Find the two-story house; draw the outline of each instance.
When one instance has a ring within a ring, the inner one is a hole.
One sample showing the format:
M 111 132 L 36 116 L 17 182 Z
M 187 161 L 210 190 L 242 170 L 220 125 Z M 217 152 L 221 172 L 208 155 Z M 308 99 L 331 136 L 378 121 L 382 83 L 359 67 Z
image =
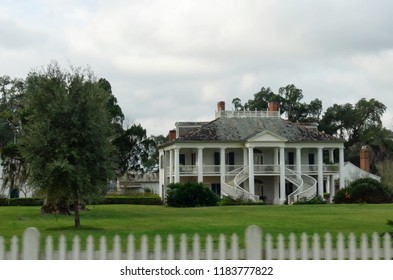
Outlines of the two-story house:
M 169 132 L 170 141 L 159 147 L 160 163 L 159 179 L 160 189 L 160 196 L 165 198 L 168 183 L 192 181 L 201 182 L 219 195 L 229 195 L 235 198 L 241 197 L 253 200 L 265 199 L 266 203 L 275 204 L 291 203 L 300 199 L 310 199 L 318 195 L 322 196 L 329 192 L 331 199 L 335 193 L 335 176 L 339 175 L 338 184 L 340 188 L 344 187 L 343 176 L 340 176 L 344 165 L 344 141 L 318 131 L 316 124 L 293 123 L 281 118 L 277 103 L 270 103 L 267 111 L 225 111 L 225 103 L 221 101 L 217 104 L 216 118 L 210 122 L 176 122 L 176 129 Z

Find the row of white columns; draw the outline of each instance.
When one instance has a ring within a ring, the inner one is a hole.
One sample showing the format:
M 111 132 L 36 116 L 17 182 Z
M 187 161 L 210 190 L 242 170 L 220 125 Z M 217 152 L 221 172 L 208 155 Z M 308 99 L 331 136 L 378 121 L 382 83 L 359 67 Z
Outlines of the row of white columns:
M 274 148 L 274 165 L 280 165 L 280 170 L 279 192 L 278 195 L 280 200 L 285 200 L 285 150 L 284 146 L 279 148 Z M 180 182 L 179 157 L 179 149 L 177 148 L 169 150 L 169 173 L 170 183 L 176 182 L 174 183 Z M 249 192 L 255 195 L 254 168 L 254 147 L 244 148 L 243 157 L 243 163 L 248 162 L 249 170 Z M 324 178 L 323 171 L 323 148 L 318 148 L 317 156 L 318 176 L 317 174 L 318 188 L 318 195 L 323 195 Z M 198 182 L 203 182 L 204 171 L 203 168 L 203 148 L 198 148 L 197 160 L 198 164 Z M 344 177 L 342 172 L 344 165 L 344 148 L 339 148 L 339 155 L 340 189 L 344 187 Z M 225 163 L 225 152 L 226 148 L 220 148 L 220 177 L 224 176 L 226 172 Z M 301 174 L 301 148 L 296 148 L 296 160 L 295 171 L 299 174 Z M 334 149 L 329 149 L 329 159 L 332 163 L 334 160 Z M 328 183 L 332 186 L 332 181 Z M 334 190 L 333 186 L 330 190 Z M 277 194 L 275 189 L 275 195 Z

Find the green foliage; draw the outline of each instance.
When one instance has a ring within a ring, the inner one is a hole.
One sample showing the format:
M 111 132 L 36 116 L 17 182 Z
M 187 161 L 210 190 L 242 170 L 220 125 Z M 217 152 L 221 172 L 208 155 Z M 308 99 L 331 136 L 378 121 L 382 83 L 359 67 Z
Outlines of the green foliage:
M 4 197 L 0 197 L 0 206 L 7 206 L 8 204 L 8 198 Z
M 320 123 L 319 129 L 324 131 L 329 134 L 335 135 L 347 139 L 346 147 L 349 147 L 361 140 L 362 135 L 371 129 L 382 129 L 382 116 L 386 110 L 386 106 L 382 103 L 374 99 L 367 100 L 363 98 L 356 103 L 355 105 L 348 103 L 341 105 L 335 104 L 327 109 Z
M 189 207 L 212 206 L 216 206 L 219 199 L 211 190 L 207 188 L 201 183 L 188 182 L 186 183 L 177 183 L 168 185 L 167 200 L 167 205 L 173 207 Z
M 263 201 L 257 202 L 241 198 L 236 198 L 236 199 L 230 196 L 225 196 L 221 198 L 218 203 L 219 206 L 226 206 L 245 205 L 265 205 L 265 203 Z
M 120 133 L 117 138 L 113 140 L 113 143 L 117 149 L 118 153 L 117 157 L 118 165 L 118 175 L 123 175 L 126 173 L 133 174 L 137 173 L 154 172 L 158 171 L 158 154 L 157 145 L 166 140 L 162 136 L 154 137 L 147 137 L 147 131 L 139 124 L 133 124 L 133 125 Z
M 24 94 L 24 81 L 20 79 L 12 79 L 8 76 L 2 76 L 0 79 L 0 92 L 1 96 L 0 103 L 0 141 L 2 173 L 3 182 L 0 188 L 2 190 L 9 190 L 8 196 L 11 196 L 11 190 L 15 190 L 17 192 L 26 181 L 28 174 L 26 163 L 19 153 L 17 142 L 22 121 L 22 111 L 23 107 L 21 101 Z
M 334 199 L 334 203 L 393 203 L 393 193 L 386 186 L 379 182 L 373 179 L 369 178 L 363 178 L 355 181 L 345 188 L 338 191 Z
M 322 110 L 322 104 L 321 100 L 317 99 L 314 100 L 309 103 L 302 102 L 303 96 L 302 90 L 297 88 L 292 84 L 287 85 L 287 86 L 279 88 L 278 94 L 273 92 L 270 87 L 262 87 L 260 91 L 254 94 L 254 98 L 249 100 L 243 106 L 239 98 L 234 98 L 232 102 L 236 110 L 267 110 L 269 102 L 273 101 L 280 103 L 280 113 L 283 114 L 285 113 L 288 119 L 293 122 L 315 122 L 319 121 Z
M 309 200 L 299 201 L 296 202 L 292 204 L 294 205 L 308 205 L 323 204 L 327 204 L 327 203 L 321 196 L 317 196 Z
M 0 206 L 42 206 L 44 202 L 44 199 L 42 198 L 10 198 L 12 199 L 6 198 L 0 198 Z
M 160 197 L 157 195 L 148 194 L 150 195 L 134 196 L 120 196 L 116 195 L 112 196 L 105 196 L 104 200 L 99 203 L 100 204 L 126 204 L 147 205 L 162 205 L 162 201 Z
M 29 164 L 31 176 L 29 182 L 45 193 L 50 203 L 66 199 L 69 204 L 79 205 L 78 201 L 89 201 L 104 194 L 108 179 L 113 177 L 113 147 L 111 141 L 113 137 L 113 129 L 110 116 L 107 109 L 108 95 L 99 85 L 90 71 L 74 69 L 70 72 L 61 70 L 55 62 L 42 71 L 29 73 L 26 83 L 26 92 L 24 102 L 26 118 L 26 122 L 23 126 L 19 144 L 22 154 Z M 76 206 L 75 213 L 75 222 L 77 227 L 79 221 L 78 210 Z

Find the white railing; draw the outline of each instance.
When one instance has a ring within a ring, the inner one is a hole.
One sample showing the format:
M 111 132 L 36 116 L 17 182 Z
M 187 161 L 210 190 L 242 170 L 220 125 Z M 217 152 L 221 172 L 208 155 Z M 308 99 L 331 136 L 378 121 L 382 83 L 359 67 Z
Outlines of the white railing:
M 299 174 L 296 172 L 290 169 L 286 168 L 286 180 L 287 180 L 292 183 L 297 187 L 292 193 L 288 195 L 288 204 L 291 204 L 298 201 L 303 200 L 309 200 L 315 197 L 316 196 L 317 188 L 317 180 L 310 176 L 305 174 Z
M 250 111 L 242 110 L 240 111 L 217 111 L 215 115 L 216 115 L 216 118 L 242 118 L 251 117 L 272 118 L 279 118 L 280 116 L 280 112 L 278 111 L 267 111 L 269 110 L 264 111 L 260 111 L 254 110 L 256 111 Z
M 296 188 L 292 193 L 288 195 L 288 204 L 292 204 L 293 202 L 297 201 L 299 193 L 300 193 L 303 191 L 303 187 L 304 183 L 301 175 L 292 170 L 288 168 L 286 168 L 285 171 L 285 179 L 293 184 Z
M 254 165 L 254 175 L 275 175 L 279 174 L 280 166 L 272 164 L 268 165 Z M 179 174 L 182 176 L 196 176 L 198 173 L 198 166 L 194 165 L 180 165 L 179 168 Z M 203 165 L 203 175 L 220 175 L 220 165 Z M 301 165 L 302 174 L 318 175 L 318 165 Z M 323 164 L 323 173 L 338 173 L 339 169 L 337 164 Z M 232 170 L 236 169 L 242 166 L 241 165 L 225 165 L 226 172 L 234 171 Z M 295 165 L 286 165 L 286 168 L 293 170 L 297 170 Z M 167 176 L 169 176 L 169 169 L 167 172 Z M 171 173 L 174 174 L 174 167 Z
M 236 169 L 225 174 L 221 179 L 221 191 L 223 195 L 230 196 L 233 198 L 238 199 L 238 198 L 255 201 L 259 201 L 259 197 L 245 190 L 244 188 L 240 187 L 241 183 L 248 179 L 248 167 L 241 167 Z
M 194 175 L 198 174 L 198 166 L 194 165 L 183 165 L 179 166 L 179 174 L 182 175 Z
M 313 234 L 311 237 L 305 233 L 298 236 L 292 233 L 288 237 L 280 234 L 276 238 L 269 234 L 263 234 L 261 229 L 254 225 L 246 229 L 244 237 L 244 247 L 240 247 L 238 234 L 234 234 L 229 237 L 223 234 L 219 235 L 217 248 L 211 234 L 206 235 L 202 244 L 200 234 L 194 234 L 189 242 L 189 236 L 182 234 L 178 240 L 171 234 L 164 239 L 161 235 L 155 235 L 153 245 L 149 248 L 149 239 L 145 234 L 138 241 L 131 233 L 122 247 L 121 238 L 117 235 L 109 242 L 104 235 L 99 238 L 98 249 L 95 245 L 94 239 L 90 235 L 83 243 L 77 234 L 71 240 L 67 240 L 65 236 L 61 234 L 56 247 L 54 240 L 50 235 L 42 239 L 38 230 L 34 228 L 29 228 L 25 230 L 20 246 L 19 238 L 15 236 L 10 239 L 10 250 L 5 250 L 5 240 L 0 235 L 0 260 L 122 260 L 225 260 L 229 259 L 236 260 L 286 260 L 330 260 L 334 259 L 341 260 L 370 260 L 391 260 L 393 256 L 392 241 L 390 234 L 386 233 L 381 237 L 379 233 L 374 233 L 370 236 L 363 234 L 357 237 L 351 232 L 347 237 L 340 233 L 333 237 L 329 232 L 323 235 Z M 108 249 L 112 244 L 112 250 Z M 68 251 L 67 247 L 73 248 Z
M 204 165 L 203 167 L 203 171 L 204 175 L 215 175 L 220 174 L 220 165 Z
M 257 175 L 275 175 L 280 173 L 280 166 L 278 165 L 254 165 L 254 174 Z
M 303 184 L 303 189 L 297 196 L 297 200 L 301 200 L 303 199 L 308 200 L 312 199 L 316 196 L 317 192 L 317 180 L 312 177 L 305 174 L 302 174 Z
M 311 174 L 315 175 L 318 174 L 318 165 L 302 165 L 301 168 L 302 173 Z M 339 172 L 339 168 L 338 164 L 323 164 L 323 173 L 337 173 Z

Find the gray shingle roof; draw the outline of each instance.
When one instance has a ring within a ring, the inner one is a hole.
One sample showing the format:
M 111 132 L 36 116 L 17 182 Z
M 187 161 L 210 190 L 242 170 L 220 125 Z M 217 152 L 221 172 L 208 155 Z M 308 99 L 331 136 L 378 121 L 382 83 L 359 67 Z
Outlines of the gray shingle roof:
M 289 142 L 308 142 L 310 141 L 343 142 L 342 140 L 321 132 L 316 129 L 309 128 L 306 124 L 294 123 L 288 121 L 280 118 L 270 118 L 248 117 L 246 118 L 219 118 L 196 129 L 189 132 L 176 140 L 180 142 L 194 142 L 229 141 L 240 142 L 245 141 L 259 133 L 267 130 L 275 134 L 284 138 Z

